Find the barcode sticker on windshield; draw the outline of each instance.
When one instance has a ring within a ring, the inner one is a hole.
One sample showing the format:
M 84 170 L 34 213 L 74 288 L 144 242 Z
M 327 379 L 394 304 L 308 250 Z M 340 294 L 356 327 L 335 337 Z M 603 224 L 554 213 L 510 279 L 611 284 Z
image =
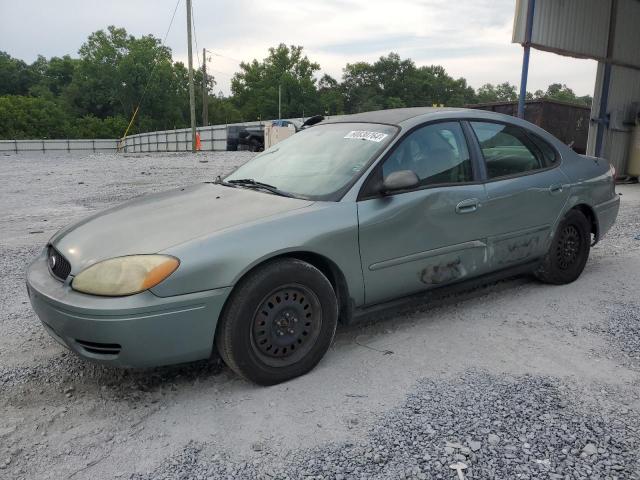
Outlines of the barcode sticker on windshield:
M 386 138 L 389 134 L 371 131 L 351 131 L 343 138 L 348 139 L 357 139 L 370 141 L 375 142 L 380 142 Z

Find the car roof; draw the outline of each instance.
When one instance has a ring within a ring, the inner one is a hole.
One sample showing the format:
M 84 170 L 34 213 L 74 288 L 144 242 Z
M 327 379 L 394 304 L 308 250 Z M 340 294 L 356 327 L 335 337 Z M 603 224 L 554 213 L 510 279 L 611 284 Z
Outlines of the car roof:
M 415 107 L 411 108 L 402 108 L 372 111 L 354 114 L 335 116 L 320 122 L 324 124 L 331 123 L 355 122 L 372 123 L 382 123 L 396 125 L 400 124 L 416 117 L 446 112 L 463 112 L 470 109 L 446 107 Z
M 496 112 L 478 109 L 443 107 L 413 107 L 365 112 L 356 114 L 336 116 L 322 121 L 318 125 L 334 123 L 356 122 L 389 124 L 397 126 L 403 130 L 408 130 L 427 121 L 454 120 L 481 120 L 496 121 L 516 125 L 532 131 L 552 142 L 560 142 L 555 137 L 538 126 L 520 118 Z
M 373 111 L 354 114 L 336 116 L 325 120 L 316 125 L 351 122 L 374 123 L 388 124 L 397 126 L 402 130 L 408 131 L 417 126 L 429 121 L 458 120 L 496 121 L 510 124 L 525 128 L 535 133 L 555 145 L 559 150 L 566 147 L 563 143 L 551 134 L 538 126 L 523 119 L 496 112 L 478 109 L 443 107 L 414 107 L 412 108 L 404 108 Z

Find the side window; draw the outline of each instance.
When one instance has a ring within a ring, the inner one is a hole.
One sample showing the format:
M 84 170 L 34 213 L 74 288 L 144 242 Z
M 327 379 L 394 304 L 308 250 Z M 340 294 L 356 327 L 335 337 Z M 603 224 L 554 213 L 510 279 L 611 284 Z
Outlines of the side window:
M 424 126 L 414 131 L 404 138 L 399 145 L 385 161 L 382 167 L 383 178 L 396 171 L 411 170 L 420 178 L 420 185 L 426 185 L 467 182 L 473 179 L 471 161 L 465 138 L 460 124 L 456 122 L 444 122 Z
M 486 164 L 489 179 L 525 173 L 550 166 L 555 162 L 555 151 L 541 139 L 533 140 L 523 129 L 510 125 L 485 122 L 471 122 L 472 127 L 478 139 Z
M 545 141 L 536 135 L 531 134 L 530 136 L 542 154 L 544 166 L 547 167 L 554 165 L 558 160 L 558 155 L 555 149 Z

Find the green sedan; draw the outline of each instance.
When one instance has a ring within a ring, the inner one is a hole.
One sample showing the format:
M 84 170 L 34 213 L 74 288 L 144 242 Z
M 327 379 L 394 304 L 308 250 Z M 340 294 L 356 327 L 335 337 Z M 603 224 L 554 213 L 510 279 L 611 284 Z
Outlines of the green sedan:
M 287 139 L 252 159 L 226 178 L 143 197 L 94 215 L 57 232 L 28 269 L 27 282 L 31 304 L 46 329 L 56 340 L 86 359 L 122 367 L 148 367 L 206 359 L 216 350 L 231 369 L 258 384 L 275 384 L 309 372 L 330 348 L 338 323 L 349 323 L 381 307 L 440 288 L 459 288 L 498 277 L 530 272 L 544 282 L 563 285 L 579 278 L 593 244 L 601 239 L 615 221 L 619 206 L 614 183 L 615 171 L 605 160 L 579 155 L 540 128 L 522 120 L 490 112 L 460 109 L 410 108 L 365 113 L 328 119 Z

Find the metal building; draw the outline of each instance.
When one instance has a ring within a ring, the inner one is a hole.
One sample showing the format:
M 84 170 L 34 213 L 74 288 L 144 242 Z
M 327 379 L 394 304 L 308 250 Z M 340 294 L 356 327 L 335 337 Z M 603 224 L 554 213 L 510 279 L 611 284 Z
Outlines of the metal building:
M 534 48 L 568 56 L 598 60 L 598 64 L 587 146 L 587 154 L 605 157 L 614 164 L 619 175 L 625 174 L 630 148 L 631 133 L 640 108 L 640 0 L 517 0 L 512 42 L 521 44 L 524 48 L 521 94 L 526 91 L 529 48 Z

